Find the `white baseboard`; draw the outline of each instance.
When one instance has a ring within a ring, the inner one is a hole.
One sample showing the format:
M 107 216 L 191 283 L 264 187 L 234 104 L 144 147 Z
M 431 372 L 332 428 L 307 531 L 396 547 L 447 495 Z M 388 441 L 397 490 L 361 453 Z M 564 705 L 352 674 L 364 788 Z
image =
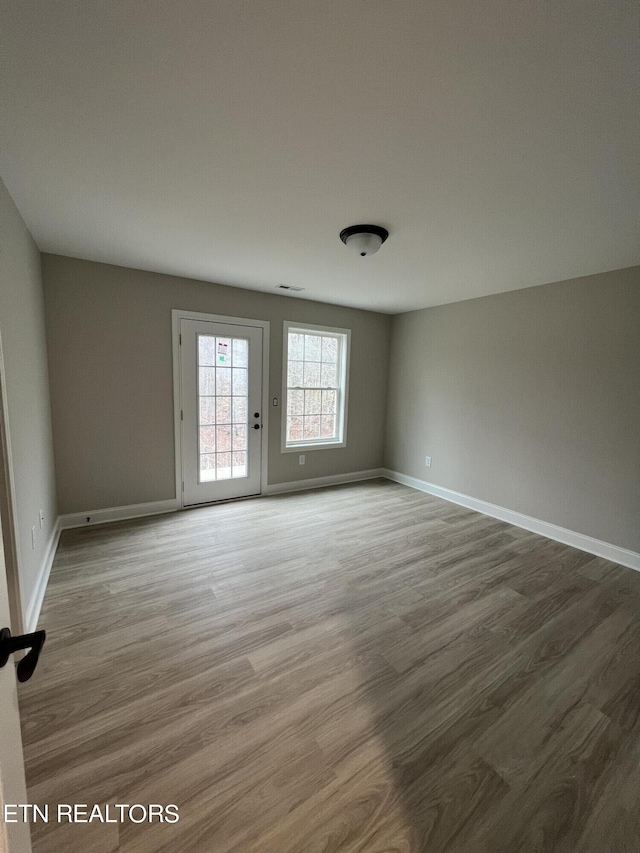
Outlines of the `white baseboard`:
M 59 521 L 61 530 L 76 528 L 173 512 L 184 509 L 177 499 L 168 500 L 88 511 L 62 515 Z M 363 471 L 321 477 L 265 486 L 262 492 L 262 496 L 292 492 L 377 478 L 383 476 L 382 469 L 372 469 Z
M 382 469 L 371 469 L 363 471 L 332 475 L 325 476 L 289 482 L 266 485 L 263 489 L 262 494 L 266 496 L 319 488 L 328 486 L 344 484 L 378 478 L 385 476 Z
M 142 517 L 173 512 L 182 508 L 177 499 L 166 500 L 125 506 L 107 508 L 63 515 L 60 519 L 60 526 L 62 530 Z
M 388 479 L 498 519 L 543 536 L 603 558 L 640 572 L 640 554 L 565 528 L 534 518 L 476 498 L 384 468 L 382 475 Z
M 61 530 L 59 518 L 54 525 L 46 549 L 36 585 L 31 596 L 26 612 L 24 621 L 25 623 L 24 627 L 25 633 L 31 633 L 36 630 L 51 570 L 60 536 Z

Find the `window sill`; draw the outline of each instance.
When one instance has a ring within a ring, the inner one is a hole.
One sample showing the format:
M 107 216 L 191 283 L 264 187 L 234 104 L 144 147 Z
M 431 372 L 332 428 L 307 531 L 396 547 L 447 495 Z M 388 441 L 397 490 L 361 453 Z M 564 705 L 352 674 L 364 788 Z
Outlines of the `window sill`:
M 343 448 L 346 447 L 346 441 L 319 442 L 302 442 L 298 444 L 290 444 L 281 448 L 282 453 L 304 452 L 305 450 L 313 450 Z

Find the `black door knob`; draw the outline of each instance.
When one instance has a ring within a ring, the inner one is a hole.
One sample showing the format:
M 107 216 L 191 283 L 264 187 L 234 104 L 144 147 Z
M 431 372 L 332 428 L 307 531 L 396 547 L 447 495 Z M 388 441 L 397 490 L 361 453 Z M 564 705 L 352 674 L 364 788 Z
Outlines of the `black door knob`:
M 256 430 L 258 430 L 260 429 L 260 425 L 258 424 L 254 424 L 253 428 Z
M 10 628 L 3 628 L 0 632 L 0 668 L 5 666 L 11 654 L 19 650 L 30 649 L 27 655 L 17 664 L 17 677 L 20 682 L 26 682 L 33 674 L 37 665 L 40 653 L 45 642 L 46 632 L 42 630 L 29 634 L 12 637 Z
M 254 418 L 259 418 L 260 416 L 259 412 L 255 412 L 254 414 Z

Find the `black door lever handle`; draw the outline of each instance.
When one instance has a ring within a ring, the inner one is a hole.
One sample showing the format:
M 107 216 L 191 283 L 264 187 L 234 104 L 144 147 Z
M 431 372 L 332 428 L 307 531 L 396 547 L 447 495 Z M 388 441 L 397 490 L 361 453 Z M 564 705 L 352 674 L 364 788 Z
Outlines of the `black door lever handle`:
M 0 668 L 4 667 L 8 661 L 10 655 L 15 652 L 26 649 L 30 649 L 27 655 L 16 665 L 17 677 L 20 682 L 25 682 L 29 680 L 36 668 L 40 654 L 46 638 L 46 632 L 41 630 L 28 634 L 12 637 L 10 628 L 2 628 L 0 632 Z

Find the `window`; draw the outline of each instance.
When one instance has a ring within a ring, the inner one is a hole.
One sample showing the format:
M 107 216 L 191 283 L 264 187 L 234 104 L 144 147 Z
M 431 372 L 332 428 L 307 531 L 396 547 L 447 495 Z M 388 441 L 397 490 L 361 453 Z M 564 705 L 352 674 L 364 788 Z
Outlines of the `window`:
M 284 368 L 283 431 L 282 450 L 346 446 L 346 416 L 350 330 L 319 327 L 305 327 L 288 322 L 284 323 Z

